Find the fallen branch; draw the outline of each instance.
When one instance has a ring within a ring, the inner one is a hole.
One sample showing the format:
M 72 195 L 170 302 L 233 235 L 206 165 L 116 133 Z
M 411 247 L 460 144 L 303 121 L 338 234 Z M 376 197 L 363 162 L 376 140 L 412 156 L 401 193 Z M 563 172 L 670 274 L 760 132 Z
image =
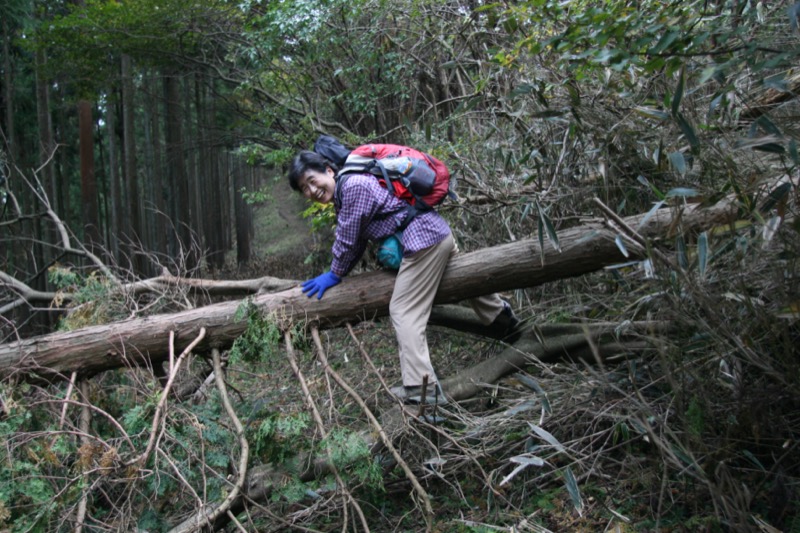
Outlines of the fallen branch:
M 237 478 L 232 490 L 222 502 L 212 510 L 202 510 L 191 518 L 172 529 L 169 533 L 187 533 L 199 530 L 206 525 L 212 524 L 221 516 L 226 515 L 229 510 L 239 498 L 247 477 L 249 454 L 249 445 L 245 435 L 245 430 L 230 402 L 224 380 L 219 350 L 213 348 L 212 355 L 217 386 L 222 403 L 233 424 L 238 439 L 240 443 L 240 458 Z
M 372 428 L 379 436 L 382 443 L 391 454 L 413 486 L 415 491 L 422 501 L 424 508 L 428 530 L 431 528 L 433 512 L 429 496 L 422 486 L 390 439 L 377 419 L 361 397 L 352 389 L 330 365 L 321 347 L 321 343 L 317 328 L 312 328 L 312 335 L 318 348 L 318 355 L 325 371 L 336 381 L 359 406 L 367 418 Z
M 174 334 L 170 334 L 170 368 L 168 380 L 161 393 L 161 397 L 155 411 L 151 428 L 150 437 L 145 450 L 140 456 L 129 461 L 128 465 L 138 464 L 140 468 L 144 467 L 157 441 L 163 436 L 163 431 L 158 431 L 158 427 L 161 422 L 161 416 L 173 384 L 183 361 L 192 350 L 205 336 L 206 332 L 205 328 L 201 328 L 200 332 L 197 337 L 190 345 L 185 348 L 176 361 L 174 361 Z
M 129 364 L 154 364 L 166 358 L 164 346 L 170 331 L 174 331 L 178 344 L 191 342 L 201 327 L 208 329 L 206 339 L 196 350 L 202 352 L 214 348 L 226 349 L 247 327 L 246 318 L 236 315 L 241 302 L 223 302 L 218 304 L 167 315 L 140 318 L 63 333 L 56 333 L 0 345 L 0 378 L 15 377 L 20 380 L 65 379 L 74 371 L 83 376 Z M 519 241 L 460 255 L 450 262 L 440 284 L 436 299 L 437 304 L 454 302 L 493 292 L 532 286 L 587 273 L 627 260 L 615 243 L 617 233 L 596 222 L 562 231 L 559 236 L 561 253 L 549 247 L 541 251 L 538 241 L 532 239 Z M 274 294 L 257 294 L 250 301 L 265 313 L 295 321 L 308 321 L 326 327 L 387 315 L 393 286 L 393 274 L 388 272 L 372 272 L 349 277 L 344 282 L 328 291 L 323 299 L 307 298 L 298 287 Z M 726 201 L 709 208 L 662 209 L 652 214 L 625 219 L 633 228 L 641 224 L 639 232 L 649 238 L 665 235 L 679 224 L 684 233 L 732 221 L 739 209 L 733 201 Z
M 328 435 L 324 423 L 305 379 L 298 365 L 291 342 L 291 336 L 288 332 L 283 335 L 286 342 L 287 355 L 291 367 L 301 386 L 306 403 L 311 411 L 319 432 L 323 439 L 327 439 Z M 337 480 L 338 485 L 345 493 L 345 503 L 343 510 L 345 514 L 342 521 L 347 525 L 347 502 L 354 506 L 365 532 L 369 531 L 368 523 L 360 506 L 350 493 L 333 460 L 333 455 L 329 443 L 326 447 L 326 454 L 330 464 L 330 468 Z M 319 352 L 323 352 L 324 348 L 319 340 L 319 336 L 315 328 L 312 333 Z

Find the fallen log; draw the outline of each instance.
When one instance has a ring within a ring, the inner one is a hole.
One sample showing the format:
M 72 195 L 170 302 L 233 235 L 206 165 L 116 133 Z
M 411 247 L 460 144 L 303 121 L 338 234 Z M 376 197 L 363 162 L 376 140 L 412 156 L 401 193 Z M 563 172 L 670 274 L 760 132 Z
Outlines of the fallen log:
M 174 334 L 176 349 L 182 349 L 196 337 L 202 327 L 208 332 L 204 341 L 196 347 L 195 353 L 203 353 L 213 348 L 226 349 L 246 329 L 247 320 L 236 313 L 242 301 L 229 301 L 187 311 L 128 320 L 66 332 L 55 333 L 0 345 L 0 378 L 17 380 L 66 379 L 73 371 L 83 378 L 105 370 L 127 366 L 158 364 L 168 357 L 170 332 Z M 460 255 L 451 261 L 439 287 L 435 303 L 450 303 L 494 292 L 534 286 L 596 271 L 610 265 L 643 256 L 644 251 L 629 247 L 630 255 L 625 257 L 616 242 L 619 233 L 597 220 L 559 232 L 560 253 L 547 244 L 543 251 L 535 239 L 522 240 Z M 278 320 L 309 322 L 329 327 L 387 315 L 393 284 L 393 274 L 382 271 L 350 276 L 341 284 L 329 290 L 323 299 L 307 298 L 297 286 L 279 293 L 255 295 L 248 300 L 265 313 L 274 313 Z M 733 221 L 737 213 L 737 205 L 731 201 L 724 201 L 707 208 L 690 205 L 677 209 L 670 208 L 647 214 L 627 218 L 625 223 L 638 228 L 643 237 L 653 239 L 680 231 L 688 233 Z

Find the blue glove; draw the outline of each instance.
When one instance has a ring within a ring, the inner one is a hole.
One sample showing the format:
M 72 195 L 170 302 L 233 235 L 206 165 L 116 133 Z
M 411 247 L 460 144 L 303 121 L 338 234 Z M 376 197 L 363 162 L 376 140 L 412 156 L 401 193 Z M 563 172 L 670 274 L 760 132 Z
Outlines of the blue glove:
M 332 272 L 330 271 L 306 281 L 302 285 L 302 290 L 309 298 L 318 293 L 317 299 L 321 299 L 325 291 L 341 282 L 341 278 Z

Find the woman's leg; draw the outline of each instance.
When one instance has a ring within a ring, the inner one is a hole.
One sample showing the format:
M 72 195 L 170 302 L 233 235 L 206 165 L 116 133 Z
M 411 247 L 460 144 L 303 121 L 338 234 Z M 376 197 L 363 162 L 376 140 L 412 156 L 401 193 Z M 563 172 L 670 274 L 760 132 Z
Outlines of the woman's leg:
M 408 386 L 417 386 L 422 384 L 424 375 L 428 375 L 429 385 L 438 381 L 430 359 L 426 335 L 426 330 L 436 292 L 454 247 L 453 235 L 449 235 L 446 239 L 409 257 L 403 258 L 396 280 L 390 304 L 390 314 L 397 336 L 403 385 Z

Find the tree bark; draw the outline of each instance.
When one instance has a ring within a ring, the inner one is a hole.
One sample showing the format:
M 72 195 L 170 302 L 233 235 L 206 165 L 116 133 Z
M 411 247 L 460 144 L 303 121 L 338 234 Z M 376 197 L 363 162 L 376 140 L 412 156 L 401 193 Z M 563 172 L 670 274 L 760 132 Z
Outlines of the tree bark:
M 92 102 L 83 99 L 78 102 L 79 128 L 79 141 L 82 211 L 84 230 L 84 240 L 90 250 L 96 253 L 101 244 L 100 235 L 97 192 L 97 186 L 94 161 L 94 124 L 92 108 Z
M 169 183 L 170 205 L 170 220 L 174 221 L 178 242 L 175 249 L 170 252 L 175 257 L 184 257 L 187 270 L 193 270 L 197 263 L 197 259 L 192 236 L 191 203 L 186 164 L 183 127 L 183 109 L 180 88 L 181 81 L 177 72 L 167 71 L 164 76 L 165 111 L 166 151 L 166 165 Z
M 135 94 L 131 56 L 122 53 L 121 62 L 122 94 L 123 151 L 124 156 L 123 165 L 125 200 L 128 215 L 124 233 L 127 251 L 132 263 L 131 266 L 136 273 L 145 274 L 146 265 L 141 254 L 135 252 L 139 247 L 146 247 L 145 235 L 142 229 L 142 222 L 141 191 L 138 174 L 137 151 L 135 121 Z
M 135 319 L 63 333 L 55 333 L 0 346 L 0 377 L 14 375 L 21 379 L 63 379 L 74 371 L 83 376 L 122 366 L 161 362 L 167 357 L 170 332 L 175 332 L 176 344 L 182 348 L 196 337 L 200 328 L 206 328 L 206 339 L 195 351 L 201 352 L 214 348 L 227 348 L 246 329 L 246 319 L 236 316 L 241 302 L 231 301 L 183 312 Z M 596 222 L 562 231 L 559 236 L 562 252 L 557 252 L 548 244 L 543 252 L 535 240 L 524 240 L 460 255 L 451 261 L 442 279 L 436 299 L 437 304 L 450 303 L 498 291 L 535 286 L 551 281 L 582 275 L 631 258 L 624 256 L 615 242 L 618 233 Z M 298 287 L 273 294 L 257 295 L 250 301 L 265 313 L 273 313 L 282 321 L 306 321 L 328 327 L 387 315 L 395 275 L 388 272 L 372 272 L 347 278 L 343 283 L 329 290 L 323 299 L 307 298 Z M 636 227 L 643 221 L 639 231 L 646 239 L 661 236 L 677 228 L 686 233 L 733 221 L 737 213 L 736 203 L 725 201 L 704 210 L 692 205 L 680 210 L 663 209 L 646 218 L 642 215 L 625 219 L 630 226 Z

